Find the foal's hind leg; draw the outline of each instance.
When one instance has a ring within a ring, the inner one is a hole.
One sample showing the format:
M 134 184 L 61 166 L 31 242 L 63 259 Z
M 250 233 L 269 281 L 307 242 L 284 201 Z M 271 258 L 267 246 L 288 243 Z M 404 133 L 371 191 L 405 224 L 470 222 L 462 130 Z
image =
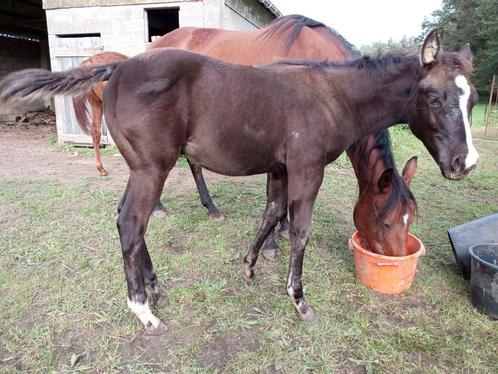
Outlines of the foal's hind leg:
M 301 279 L 305 248 L 308 240 L 313 206 L 317 196 L 323 177 L 323 167 L 317 167 L 310 170 L 302 169 L 295 172 L 289 171 L 289 201 L 290 223 L 291 254 L 289 265 L 287 285 L 287 294 L 291 299 L 299 315 L 302 320 L 312 321 L 318 318 L 306 301 L 304 295 L 302 281 Z
M 96 162 L 96 167 L 99 172 L 101 176 L 107 176 L 108 173 L 103 166 L 100 150 L 101 134 L 101 129 L 103 113 L 103 103 L 93 92 L 88 95 L 88 99 L 91 107 L 92 113 L 92 124 L 91 131 L 92 139 Z
M 157 291 L 157 280 L 152 268 L 152 263 L 145 244 L 144 237 L 150 215 L 163 187 L 167 172 L 156 168 L 150 168 L 145 170 L 131 171 L 127 191 L 121 211 L 118 218 L 118 229 L 123 253 L 125 273 L 128 287 L 128 306 L 141 321 L 149 332 L 157 331 L 160 326 L 160 320 L 153 315 L 150 309 L 146 290 L 146 286 L 152 287 L 151 303 L 155 302 L 158 296 Z
M 261 225 L 252 244 L 249 248 L 244 258 L 244 261 L 246 265 L 245 275 L 246 279 L 251 280 L 254 274 L 253 269 L 258 257 L 260 249 L 265 239 L 275 227 L 282 215 L 286 213 L 285 209 L 287 202 L 287 175 L 273 175 L 268 192 L 266 209 L 263 216 L 263 220 Z
M 280 227 L 278 231 L 279 236 L 286 239 L 290 239 L 289 231 L 290 227 L 290 224 L 288 219 L 287 210 L 287 206 L 286 209 L 286 214 L 284 214 L 280 220 Z
M 281 254 L 278 244 L 276 240 L 275 229 L 271 229 L 269 233 L 264 242 L 262 247 L 263 251 L 263 257 L 270 261 L 275 261 Z M 270 188 L 272 174 L 271 173 L 267 173 L 266 193 L 268 199 Z M 287 211 L 287 205 L 284 210 Z M 288 214 L 284 214 L 285 218 Z
M 214 204 L 211 197 L 206 185 L 205 180 L 202 173 L 202 168 L 190 162 L 187 157 L 187 161 L 189 165 L 195 181 L 200 197 L 201 203 L 204 207 L 208 209 L 208 217 L 213 220 L 218 221 L 225 219 L 224 215 L 220 212 Z

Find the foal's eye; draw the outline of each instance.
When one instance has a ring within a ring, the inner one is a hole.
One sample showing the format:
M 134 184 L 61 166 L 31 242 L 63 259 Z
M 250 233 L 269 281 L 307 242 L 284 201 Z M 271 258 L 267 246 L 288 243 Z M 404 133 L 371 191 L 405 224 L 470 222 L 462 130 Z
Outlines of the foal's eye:
M 441 107 L 441 102 L 437 96 L 433 95 L 429 95 L 428 100 L 428 102 L 429 106 L 436 107 Z
M 383 223 L 382 225 L 383 229 L 387 230 L 390 229 L 390 225 L 387 223 Z

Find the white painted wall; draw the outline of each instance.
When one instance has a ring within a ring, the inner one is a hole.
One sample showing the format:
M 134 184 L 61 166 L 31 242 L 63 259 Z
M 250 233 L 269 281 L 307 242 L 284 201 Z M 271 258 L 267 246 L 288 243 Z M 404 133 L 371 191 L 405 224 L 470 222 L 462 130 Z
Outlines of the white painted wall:
M 223 8 L 223 18 L 222 27 L 223 29 L 232 30 L 248 31 L 257 29 L 258 27 L 239 14 L 229 7 L 225 5 Z

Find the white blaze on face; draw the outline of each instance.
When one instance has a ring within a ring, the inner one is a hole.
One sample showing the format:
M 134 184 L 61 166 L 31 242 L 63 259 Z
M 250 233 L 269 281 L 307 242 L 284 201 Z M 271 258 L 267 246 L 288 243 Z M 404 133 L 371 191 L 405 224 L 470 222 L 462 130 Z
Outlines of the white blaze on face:
M 407 212 L 403 217 L 403 222 L 406 227 L 408 223 L 409 214 Z
M 467 155 L 465 159 L 465 168 L 467 169 L 475 165 L 479 157 L 479 155 L 472 142 L 472 136 L 470 126 L 468 119 L 468 115 L 467 106 L 471 91 L 470 86 L 466 78 L 462 75 L 458 75 L 455 79 L 455 83 L 463 92 L 459 98 L 459 103 L 464 123 L 466 136 L 466 140 L 468 151 Z
M 160 320 L 152 314 L 147 300 L 144 304 L 131 301 L 132 300 L 128 299 L 128 306 L 131 310 L 140 320 L 146 328 L 151 326 L 156 329 L 160 324 Z

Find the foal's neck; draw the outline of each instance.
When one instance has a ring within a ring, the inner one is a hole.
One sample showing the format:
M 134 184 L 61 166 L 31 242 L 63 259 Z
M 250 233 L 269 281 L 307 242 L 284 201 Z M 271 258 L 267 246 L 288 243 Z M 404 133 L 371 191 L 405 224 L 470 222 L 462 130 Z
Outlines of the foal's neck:
M 373 60 L 364 59 L 358 60 L 346 68 L 333 71 L 331 78 L 336 81 L 332 84 L 336 87 L 338 81 L 346 99 L 344 108 L 351 120 L 355 121 L 354 130 L 356 138 L 381 130 L 396 124 L 407 122 L 409 112 L 415 103 L 416 87 L 421 78 L 422 70 L 417 56 L 403 56 L 401 57 L 389 57 Z

